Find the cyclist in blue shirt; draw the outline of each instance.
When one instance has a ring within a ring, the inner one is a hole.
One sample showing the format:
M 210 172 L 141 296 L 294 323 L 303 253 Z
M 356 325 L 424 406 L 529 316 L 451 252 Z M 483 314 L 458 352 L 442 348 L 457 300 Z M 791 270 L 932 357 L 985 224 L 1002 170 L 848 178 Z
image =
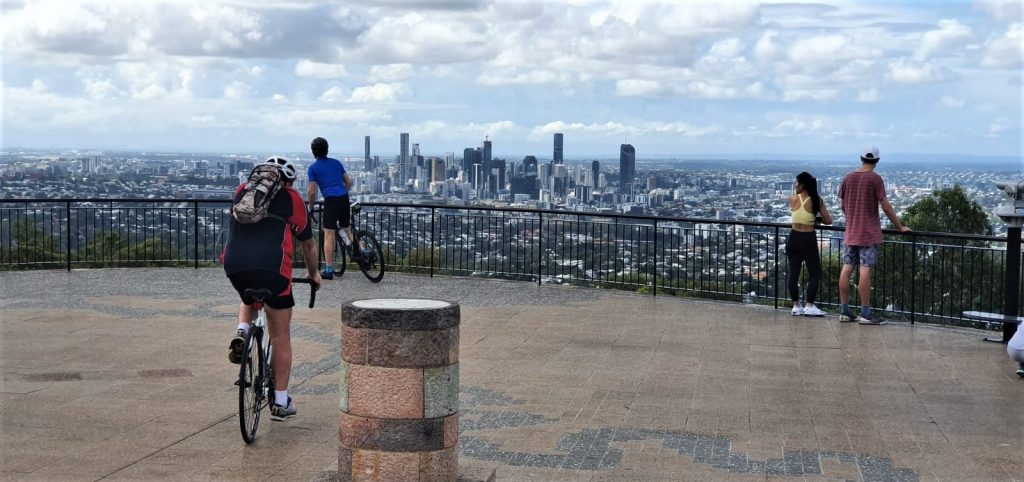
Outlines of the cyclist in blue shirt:
M 311 205 L 317 201 L 317 189 L 323 194 L 324 200 L 323 226 L 324 232 L 324 247 L 326 262 L 326 269 L 321 275 L 323 279 L 333 279 L 334 254 L 336 234 L 337 229 L 344 229 L 348 240 L 353 239 L 350 224 L 350 208 L 349 191 L 353 182 L 341 162 L 328 156 L 328 143 L 323 137 L 315 137 L 311 143 L 311 151 L 316 161 L 308 167 L 307 174 L 308 181 L 307 198 Z

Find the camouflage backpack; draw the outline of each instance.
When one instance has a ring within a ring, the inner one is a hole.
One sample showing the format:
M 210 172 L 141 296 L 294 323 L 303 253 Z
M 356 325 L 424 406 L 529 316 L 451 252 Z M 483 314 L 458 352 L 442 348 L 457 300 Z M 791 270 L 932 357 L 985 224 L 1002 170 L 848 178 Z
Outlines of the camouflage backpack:
M 280 171 L 276 166 L 268 164 L 262 164 L 253 168 L 238 200 L 232 205 L 231 212 L 236 221 L 243 224 L 252 224 L 257 223 L 268 217 L 283 220 L 281 216 L 269 213 L 268 209 L 272 200 L 282 187 L 282 176 Z

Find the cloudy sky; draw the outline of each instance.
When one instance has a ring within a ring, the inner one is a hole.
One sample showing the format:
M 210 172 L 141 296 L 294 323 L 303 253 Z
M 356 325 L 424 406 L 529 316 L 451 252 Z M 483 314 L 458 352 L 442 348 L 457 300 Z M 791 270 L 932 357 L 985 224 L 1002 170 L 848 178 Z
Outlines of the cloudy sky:
M 638 156 L 749 153 L 794 155 L 854 153 L 871 143 L 888 152 L 1022 156 L 1022 10 L 1018 1 L 896 2 L 825 0 L 821 3 L 720 1 L 716 3 L 628 0 L 515 1 L 511 0 L 348 0 L 334 3 L 297 0 L 107 1 L 1 0 L 3 147 L 72 147 L 231 152 L 302 151 L 316 134 L 329 138 L 335 154 L 361 153 L 363 135 L 373 135 L 374 153 L 386 157 L 397 153 L 399 132 L 409 132 L 428 155 L 457 151 L 491 136 L 496 155 L 551 155 L 552 133 L 565 132 L 565 156 L 615 156 L 624 138 L 637 147 Z

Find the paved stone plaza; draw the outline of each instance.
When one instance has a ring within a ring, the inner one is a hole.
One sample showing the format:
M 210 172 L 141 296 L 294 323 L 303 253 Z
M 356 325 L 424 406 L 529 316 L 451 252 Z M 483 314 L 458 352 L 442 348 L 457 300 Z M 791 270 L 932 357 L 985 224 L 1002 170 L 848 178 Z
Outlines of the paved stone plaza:
M 255 444 L 247 447 L 239 436 L 235 366 L 226 362 L 226 345 L 234 328 L 237 298 L 219 269 L 112 269 L 103 270 L 0 273 L 0 367 L 1 373 L 0 480 L 328 480 L 337 468 L 338 391 L 340 305 L 351 299 L 377 297 L 417 297 L 450 300 L 462 304 L 461 347 L 460 465 L 469 473 L 497 472 L 498 480 L 951 480 L 1024 480 L 1024 380 L 1018 379 L 1002 345 L 980 342 L 981 332 L 902 324 L 879 326 L 840 325 L 836 319 L 795 318 L 767 307 L 490 280 L 388 274 L 379 286 L 354 272 L 326 284 L 313 311 L 305 308 L 308 287 L 297 286 L 292 389 L 300 415 L 288 423 L 271 422 L 265 413 Z

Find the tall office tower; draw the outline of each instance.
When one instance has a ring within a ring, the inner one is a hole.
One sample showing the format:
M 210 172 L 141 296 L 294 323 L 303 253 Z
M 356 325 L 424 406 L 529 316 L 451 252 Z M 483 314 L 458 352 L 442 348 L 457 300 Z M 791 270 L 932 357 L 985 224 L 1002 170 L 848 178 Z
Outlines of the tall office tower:
M 479 148 L 464 148 L 463 167 L 463 172 L 466 173 L 466 177 L 471 184 L 476 188 L 476 170 L 475 166 L 481 164 L 481 152 Z
M 370 142 L 370 136 L 364 136 L 364 169 L 371 172 L 374 168 L 370 154 L 371 149 Z
M 549 181 L 552 171 L 552 164 L 546 163 L 539 166 L 538 176 L 538 180 L 539 180 L 543 189 L 548 189 Z
M 491 192 L 495 192 L 506 189 L 507 180 L 506 163 L 504 159 L 494 159 L 492 162 L 492 178 L 494 182 L 491 187 Z
M 553 160 L 553 164 L 563 164 L 563 133 L 554 133 Z
M 437 182 L 444 181 L 446 177 L 445 174 L 445 164 L 444 160 L 437 158 L 432 157 L 429 161 L 430 169 L 430 178 L 431 182 Z
M 551 185 L 551 189 L 554 195 L 560 197 L 566 197 L 568 190 L 569 181 L 568 168 L 563 164 L 555 164 L 552 170 L 553 181 Z
M 483 145 L 481 165 L 482 163 L 482 171 L 485 175 L 484 181 L 485 187 L 492 169 L 491 163 L 492 161 L 492 143 L 486 136 Z
M 410 177 L 409 160 L 409 133 L 400 133 L 400 149 L 399 172 L 399 177 L 403 182 Z
M 620 193 L 630 193 L 630 185 L 634 182 L 635 174 L 635 158 L 636 160 L 635 148 L 630 144 L 622 144 L 620 147 L 620 164 L 619 168 L 620 174 Z
M 537 173 L 538 165 L 538 161 L 536 157 L 531 155 L 524 157 L 523 162 L 523 170 L 524 174 L 534 173 L 535 174 Z
M 592 162 L 591 177 L 591 187 L 595 188 L 599 187 L 600 167 L 600 162 L 596 160 Z

